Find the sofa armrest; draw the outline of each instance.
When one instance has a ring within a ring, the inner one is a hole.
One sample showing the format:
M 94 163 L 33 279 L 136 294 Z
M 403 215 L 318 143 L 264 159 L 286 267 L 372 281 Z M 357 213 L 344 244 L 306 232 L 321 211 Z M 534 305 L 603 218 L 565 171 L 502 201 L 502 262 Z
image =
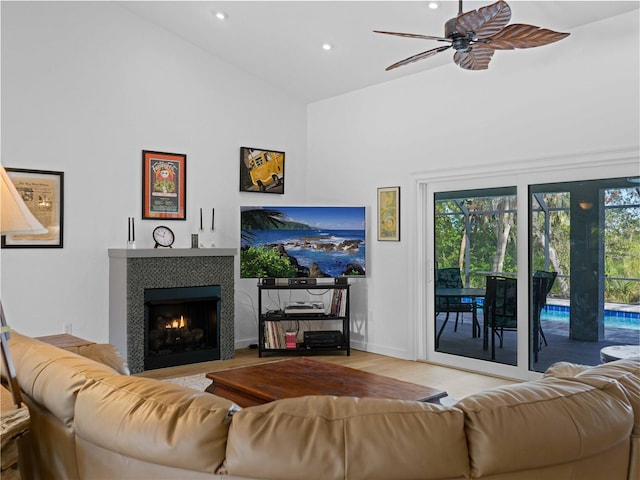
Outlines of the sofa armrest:
M 593 367 L 584 365 L 567 362 L 557 362 L 550 366 L 544 373 L 544 377 L 567 378 L 574 377 L 583 372 Z
M 82 356 L 96 361 L 112 368 L 119 373 L 123 375 L 130 375 L 130 371 L 127 364 L 116 347 L 110 344 L 93 344 L 76 347 L 67 347 L 64 349 Z

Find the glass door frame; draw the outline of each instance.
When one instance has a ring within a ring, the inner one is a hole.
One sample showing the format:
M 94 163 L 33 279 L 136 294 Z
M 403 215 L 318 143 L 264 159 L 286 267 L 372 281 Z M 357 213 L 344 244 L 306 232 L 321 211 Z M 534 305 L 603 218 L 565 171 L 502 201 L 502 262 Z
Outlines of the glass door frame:
M 539 379 L 542 374 L 529 370 L 529 287 L 531 272 L 529 272 L 529 230 L 526 226 L 529 212 L 529 184 L 574 181 L 638 175 L 639 148 L 629 148 L 624 150 L 531 160 L 526 162 L 514 162 L 510 165 L 495 164 L 469 168 L 463 173 L 453 174 L 449 171 L 435 170 L 414 175 L 411 184 L 416 202 L 412 236 L 415 241 L 415 248 L 411 251 L 413 270 L 410 283 L 413 287 L 413 311 L 416 359 L 487 374 L 523 380 Z M 489 188 L 515 186 L 521 227 L 517 233 L 518 284 L 524 287 L 518 289 L 518 329 L 517 334 L 518 350 L 516 366 L 463 357 L 435 351 L 434 244 L 434 194 L 438 191 Z

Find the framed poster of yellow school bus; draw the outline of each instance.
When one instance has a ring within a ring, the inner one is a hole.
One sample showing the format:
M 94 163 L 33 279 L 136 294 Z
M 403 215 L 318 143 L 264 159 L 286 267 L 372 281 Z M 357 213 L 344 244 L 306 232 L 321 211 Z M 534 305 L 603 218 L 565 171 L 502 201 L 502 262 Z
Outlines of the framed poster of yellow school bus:
M 267 150 L 249 147 L 241 147 L 240 152 L 240 192 L 254 192 L 263 193 L 284 194 L 284 170 L 285 152 L 272 150 Z
M 47 231 L 39 234 L 9 234 L 2 236 L 1 244 L 2 248 L 63 248 L 64 172 L 13 168 L 4 168 L 29 210 Z
M 378 241 L 400 241 L 400 187 L 384 187 L 378 189 Z

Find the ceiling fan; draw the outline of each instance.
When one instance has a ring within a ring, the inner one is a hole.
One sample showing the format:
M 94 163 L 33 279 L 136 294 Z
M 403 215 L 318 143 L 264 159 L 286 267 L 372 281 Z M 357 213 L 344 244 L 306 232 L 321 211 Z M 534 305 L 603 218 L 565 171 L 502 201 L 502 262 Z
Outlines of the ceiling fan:
M 515 24 L 507 25 L 511 17 L 511 9 L 505 1 L 500 0 L 495 3 L 478 9 L 463 13 L 462 0 L 459 0 L 459 11 L 457 17 L 448 20 L 445 24 L 445 37 L 373 30 L 377 33 L 444 42 L 448 44 L 414 55 L 387 67 L 386 71 L 427 58 L 451 48 L 455 49 L 454 62 L 462 68 L 469 70 L 482 70 L 487 69 L 495 50 L 509 50 L 517 48 L 529 48 L 541 46 L 558 41 L 568 36 L 570 33 L 561 33 L 531 25 L 523 24 Z

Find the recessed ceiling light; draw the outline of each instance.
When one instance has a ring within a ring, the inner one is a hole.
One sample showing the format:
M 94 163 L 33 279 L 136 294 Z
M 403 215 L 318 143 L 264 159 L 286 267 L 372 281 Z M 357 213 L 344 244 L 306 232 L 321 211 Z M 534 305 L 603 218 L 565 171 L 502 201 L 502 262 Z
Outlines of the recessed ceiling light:
M 329 43 L 323 43 L 322 45 L 322 49 L 326 51 L 328 51 L 332 49 L 334 47 Z
M 428 7 L 431 9 L 435 9 L 439 8 L 440 4 L 440 2 L 435 1 L 431 1 L 429 2 L 428 3 Z
M 220 20 L 225 20 L 229 17 L 228 16 L 225 12 L 220 11 L 216 11 L 215 13 L 215 17 Z

